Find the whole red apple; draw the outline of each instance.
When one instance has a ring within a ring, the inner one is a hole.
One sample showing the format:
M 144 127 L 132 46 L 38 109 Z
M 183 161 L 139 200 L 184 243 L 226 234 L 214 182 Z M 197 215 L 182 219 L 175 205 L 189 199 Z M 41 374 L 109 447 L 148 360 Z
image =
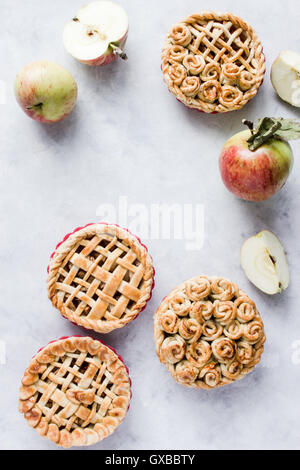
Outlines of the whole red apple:
M 228 190 L 238 197 L 248 201 L 264 201 L 275 195 L 285 184 L 289 176 L 293 166 L 293 153 L 289 143 L 276 134 L 264 129 L 265 133 L 257 134 L 256 145 L 252 144 L 255 140 L 254 131 L 249 129 L 235 135 L 228 140 L 222 150 L 219 161 L 220 172 L 224 183 Z M 281 134 L 285 134 L 282 129 Z

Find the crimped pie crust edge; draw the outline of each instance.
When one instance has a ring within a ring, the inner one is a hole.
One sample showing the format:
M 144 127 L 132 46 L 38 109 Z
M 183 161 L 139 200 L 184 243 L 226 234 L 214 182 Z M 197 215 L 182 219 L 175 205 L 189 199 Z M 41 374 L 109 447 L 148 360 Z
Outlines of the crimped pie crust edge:
M 128 369 L 124 363 L 122 357 L 118 355 L 116 351 L 101 341 L 92 338 L 75 335 L 76 336 L 65 337 L 52 341 L 46 346 L 40 349 L 32 359 L 25 372 L 21 382 L 19 401 L 19 412 L 23 414 L 29 425 L 35 429 L 41 436 L 53 441 L 57 445 L 65 448 L 81 446 L 89 446 L 101 441 L 113 433 L 124 419 L 128 411 L 131 397 L 131 382 Z M 75 429 L 71 432 L 65 429 L 59 430 L 57 425 L 53 423 L 48 423 L 45 417 L 35 405 L 34 395 L 36 392 L 34 385 L 39 379 L 45 368 L 54 361 L 54 359 L 69 352 L 77 351 L 86 352 L 93 356 L 100 355 L 100 360 L 108 364 L 116 376 L 115 382 L 120 388 L 120 393 L 111 414 L 104 417 L 101 423 L 96 423 L 92 429 L 88 427 Z
M 126 229 L 122 228 L 115 224 L 99 223 L 91 224 L 74 231 L 70 234 L 59 244 L 51 257 L 48 269 L 48 277 L 47 282 L 48 296 L 54 306 L 59 310 L 63 317 L 80 326 L 101 333 L 108 333 L 116 329 L 123 327 L 136 318 L 143 310 L 146 306 L 147 302 L 151 299 L 152 291 L 154 287 L 154 277 L 155 273 L 152 259 L 145 245 L 134 235 Z M 56 275 L 61 264 L 66 256 L 79 240 L 97 234 L 107 233 L 113 234 L 118 238 L 126 243 L 135 250 L 145 269 L 144 276 L 144 285 L 143 294 L 136 303 L 130 313 L 119 319 L 107 321 L 108 320 L 91 320 L 84 317 L 76 315 L 72 310 L 59 302 L 56 293 Z
M 195 109 L 201 112 L 215 114 L 220 113 L 224 113 L 241 109 L 251 100 L 255 97 L 259 89 L 263 82 L 266 69 L 266 61 L 261 42 L 256 33 L 250 24 L 238 16 L 231 13 L 223 13 L 212 11 L 204 11 L 197 14 L 193 14 L 173 25 L 167 35 L 162 51 L 162 69 L 165 83 L 166 83 L 170 92 L 181 102 L 190 109 Z M 219 103 L 215 104 L 208 103 L 202 100 L 189 100 L 187 97 L 179 96 L 166 71 L 168 64 L 168 51 L 170 44 L 169 36 L 173 26 L 180 24 L 192 23 L 198 21 L 209 21 L 213 20 L 220 21 L 230 21 L 240 26 L 245 31 L 249 32 L 253 40 L 253 48 L 255 51 L 255 56 L 258 64 L 256 78 L 256 86 L 245 92 L 241 101 L 236 105 L 231 108 L 226 107 Z

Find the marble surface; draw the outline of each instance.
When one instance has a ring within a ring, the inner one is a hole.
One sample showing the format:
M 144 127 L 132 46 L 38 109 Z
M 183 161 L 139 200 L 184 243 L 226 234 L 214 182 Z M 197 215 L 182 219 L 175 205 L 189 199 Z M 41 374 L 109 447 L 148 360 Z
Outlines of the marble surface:
M 300 368 L 296 349 L 300 334 L 299 295 L 300 271 L 299 227 L 300 191 L 300 143 L 293 143 L 296 163 L 291 178 L 281 193 L 266 203 L 252 204 L 240 201 L 227 192 L 220 180 L 217 163 L 220 149 L 227 138 L 241 129 L 241 118 L 255 119 L 267 115 L 299 118 L 299 112 L 278 100 L 269 81 L 269 69 L 279 50 L 300 46 L 300 4 L 295 0 L 274 3 L 270 0 L 254 0 L 247 2 L 212 0 L 200 7 L 235 12 L 253 24 L 262 40 L 267 58 L 266 80 L 258 96 L 244 110 L 227 115 L 207 116 L 185 109 L 167 91 L 160 72 L 160 49 L 169 26 L 199 8 L 199 2 L 188 0 L 119 1 L 128 9 L 131 26 L 127 49 L 129 61 L 102 68 L 88 68 L 74 61 L 63 49 L 61 34 L 64 23 L 73 16 L 82 0 L 40 1 L 1 0 L 1 82 L 0 201 L 2 228 L 0 232 L 1 291 L 0 344 L 6 346 L 6 357 L 1 357 L 0 417 L 1 449 L 55 449 L 54 445 L 36 434 L 17 411 L 18 388 L 24 369 L 38 348 L 63 335 L 85 333 L 62 318 L 49 303 L 46 290 L 46 269 L 50 254 L 59 240 L 76 226 L 99 220 L 99 205 L 110 204 L 117 208 L 120 196 L 125 197 L 132 210 L 128 217 L 131 223 L 137 203 L 149 209 L 152 204 L 196 204 L 204 206 L 204 244 L 202 250 L 187 250 L 186 240 L 145 240 L 154 259 L 157 274 L 154 295 L 143 314 L 128 327 L 105 336 L 95 335 L 117 349 L 129 366 L 133 382 L 132 406 L 125 421 L 114 435 L 93 448 L 98 449 L 266 449 L 300 448 L 300 418 L 299 395 Z M 152 337 L 152 316 L 160 301 L 172 287 L 199 273 L 227 276 L 236 282 L 255 299 L 264 320 L 268 339 L 262 361 L 254 372 L 238 383 L 213 392 L 189 390 L 177 385 L 156 358 Z M 17 106 L 12 89 L 15 73 L 26 63 L 36 59 L 51 59 L 67 67 L 80 85 L 78 104 L 73 114 L 60 125 L 43 126 L 27 118 Z M 271 298 L 261 293 L 247 281 L 240 267 L 239 254 L 242 241 L 262 229 L 272 230 L 281 238 L 287 250 L 291 271 L 291 286 L 284 294 Z

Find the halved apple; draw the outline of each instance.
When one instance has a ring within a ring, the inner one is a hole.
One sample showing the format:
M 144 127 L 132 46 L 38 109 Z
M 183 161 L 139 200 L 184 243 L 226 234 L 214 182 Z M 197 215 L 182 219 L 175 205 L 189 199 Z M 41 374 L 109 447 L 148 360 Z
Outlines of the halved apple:
M 247 240 L 243 245 L 241 251 L 241 265 L 248 279 L 259 289 L 263 292 L 270 295 L 274 295 L 281 292 L 287 288 L 289 284 L 289 270 L 283 246 L 277 237 L 269 231 L 265 230 Z
M 128 17 L 123 7 L 111 1 L 103 0 L 101 1 L 95 1 L 81 8 L 71 22 L 67 23 L 64 29 L 63 36 L 63 41 L 66 49 L 74 58 L 81 62 L 91 66 L 105 65 L 110 63 L 115 60 L 119 56 L 123 59 L 128 59 L 123 50 L 127 37 L 128 31 Z
M 271 80 L 274 88 L 282 100 L 283 100 L 296 107 L 300 107 L 300 54 L 289 50 L 281 52 L 273 64 L 271 70 Z

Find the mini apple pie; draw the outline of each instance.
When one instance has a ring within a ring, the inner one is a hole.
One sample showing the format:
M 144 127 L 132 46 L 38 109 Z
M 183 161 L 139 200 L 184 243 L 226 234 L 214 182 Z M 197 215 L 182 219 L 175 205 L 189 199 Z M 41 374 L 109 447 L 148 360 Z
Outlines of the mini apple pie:
M 263 81 L 265 70 L 265 59 L 262 46 L 252 27 L 240 18 L 230 13 L 203 12 L 191 16 L 172 27 L 167 37 L 162 53 L 162 70 L 167 86 L 177 99 L 187 106 L 207 113 L 218 112 L 226 112 L 240 109 L 257 94 L 259 88 Z
M 140 240 L 128 231 L 117 226 L 100 223 L 101 224 L 91 224 L 83 228 L 76 229 L 72 234 L 67 235 L 52 256 L 48 270 L 48 295 L 53 304 L 63 316 L 78 325 L 103 333 L 107 333 L 124 326 L 134 319 L 144 308 L 151 295 L 154 284 L 154 271 L 152 260 L 145 247 Z
M 131 394 L 131 385 L 128 371 L 121 358 L 111 349 L 99 341 L 94 340 L 88 337 L 68 337 L 52 342 L 42 349 L 38 353 L 31 361 L 23 376 L 19 399 L 19 410 L 24 416 L 30 426 L 34 428 L 41 435 L 51 440 L 58 445 L 67 448 L 73 446 L 86 446 L 97 443 L 113 433 L 123 420 L 128 410 Z
M 227 279 L 214 277 L 199 276 L 188 281 L 176 288 L 163 300 L 154 317 L 154 336 L 156 351 L 161 362 L 165 364 L 174 379 L 179 383 L 188 387 L 201 388 L 208 390 L 226 385 L 243 378 L 247 374 L 252 371 L 259 362 L 264 349 L 263 345 L 265 341 L 264 326 L 255 304 L 239 287 Z

